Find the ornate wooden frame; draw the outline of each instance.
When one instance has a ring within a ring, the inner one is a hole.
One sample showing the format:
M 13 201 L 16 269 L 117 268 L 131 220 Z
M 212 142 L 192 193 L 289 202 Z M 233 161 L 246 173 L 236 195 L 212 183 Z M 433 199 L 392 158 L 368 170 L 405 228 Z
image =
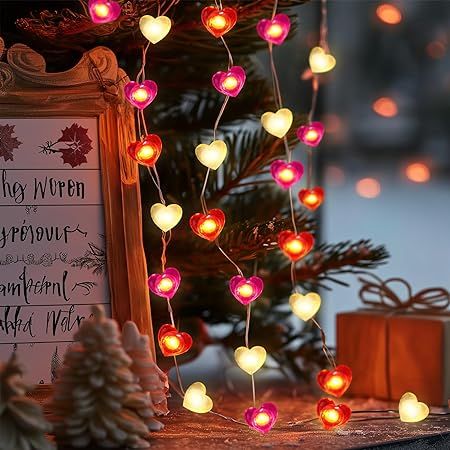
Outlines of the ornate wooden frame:
M 47 73 L 45 59 L 26 45 L 16 44 L 7 51 L 7 63 L 0 61 L 0 117 L 70 117 L 98 117 L 99 142 L 105 218 L 107 262 L 112 314 L 121 326 L 127 320 L 134 320 L 141 332 L 149 335 L 153 354 L 155 354 L 149 297 L 147 286 L 147 268 L 143 247 L 139 176 L 137 164 L 125 154 L 128 144 L 135 139 L 135 126 L 133 109 L 123 97 L 123 85 L 128 79 L 124 71 L 119 68 L 114 52 L 104 47 L 98 47 L 85 53 L 77 65 L 68 71 L 57 73 Z

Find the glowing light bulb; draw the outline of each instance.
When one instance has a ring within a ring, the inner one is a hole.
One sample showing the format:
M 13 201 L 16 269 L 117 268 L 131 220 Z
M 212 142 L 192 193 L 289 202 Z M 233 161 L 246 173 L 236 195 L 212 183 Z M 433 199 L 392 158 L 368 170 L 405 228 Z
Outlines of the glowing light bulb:
M 286 38 L 289 32 L 291 24 L 289 17 L 285 14 L 277 14 L 271 19 L 263 19 L 258 22 L 256 29 L 259 36 L 264 40 L 270 43 L 277 45 L 281 45 Z
M 305 207 L 313 211 L 317 209 L 323 202 L 325 197 L 325 192 L 323 188 L 318 186 L 308 189 L 301 189 L 298 194 L 299 200 Z
M 252 285 L 246 283 L 244 284 L 238 288 L 239 295 L 245 298 L 247 298 L 253 295 L 254 291 Z
M 410 392 L 406 392 L 401 398 L 399 402 L 399 410 L 400 420 L 403 422 L 419 422 L 425 419 L 429 414 L 429 410 L 428 406 L 424 403 L 418 401 L 417 397 L 414 393 Z
M 159 283 L 158 286 L 159 290 L 164 293 L 166 293 L 172 289 L 174 285 L 173 281 L 169 278 L 162 278 Z
M 255 346 L 251 348 L 245 347 L 243 346 L 236 349 L 234 355 L 235 355 L 235 359 L 239 367 L 247 373 L 251 375 L 258 371 L 265 363 L 267 354 L 265 349 L 261 346 Z
M 282 108 L 274 113 L 272 112 L 265 112 L 261 117 L 261 121 L 262 125 L 267 132 L 279 138 L 284 137 L 289 130 L 292 124 L 293 120 L 293 115 L 290 110 L 286 108 Z
M 164 205 L 160 203 L 157 203 L 151 206 L 151 216 L 153 221 L 162 231 L 166 232 L 173 228 L 178 224 L 181 219 L 182 215 L 182 208 L 176 204 Z
M 177 356 L 186 353 L 192 346 L 193 341 L 191 336 L 187 333 L 178 331 L 177 328 L 169 324 L 165 324 L 160 327 L 158 334 L 158 340 L 159 346 L 163 355 L 167 357 L 172 356 Z
M 247 305 L 255 300 L 260 296 L 262 292 L 264 287 L 264 283 L 262 279 L 256 276 L 253 276 L 247 279 L 242 276 L 238 275 L 231 278 L 229 283 L 229 287 L 232 294 L 242 305 Z
M 140 18 L 139 23 L 139 27 L 142 33 L 152 44 L 156 44 L 166 37 L 169 32 L 171 28 L 171 21 L 169 17 L 163 16 L 159 16 L 155 18 L 149 15 L 145 15 Z
M 201 17 L 203 24 L 210 33 L 217 38 L 222 36 L 230 30 L 231 30 L 236 23 L 237 19 L 237 13 L 235 9 L 228 7 L 220 9 L 216 7 L 210 6 L 206 7 L 202 10 Z
M 379 5 L 376 9 L 376 14 L 379 19 L 383 22 L 390 25 L 396 25 L 400 23 L 402 19 L 402 15 L 400 10 L 395 6 L 391 4 L 386 3 Z
M 311 147 L 317 147 L 320 143 L 323 137 L 325 130 L 324 125 L 320 122 L 316 121 L 299 127 L 296 132 L 298 139 L 303 143 Z
M 280 248 L 292 261 L 296 261 L 305 256 L 312 250 L 314 243 L 314 239 L 312 235 L 308 232 L 301 232 L 297 234 L 291 231 L 284 231 L 278 234 L 278 243 Z
M 206 413 L 210 411 L 213 407 L 213 402 L 211 398 L 206 395 L 206 387 L 203 383 L 199 382 L 195 382 L 189 386 L 185 393 L 183 401 L 183 407 L 193 412 L 198 413 Z
M 263 434 L 269 432 L 274 425 L 276 421 L 278 416 L 278 412 L 277 408 L 275 404 L 270 402 L 262 404 L 260 408 L 252 407 L 248 408 L 245 412 L 244 417 L 246 422 L 250 428 L 255 430 Z
M 309 62 L 312 73 L 324 73 L 330 71 L 335 67 L 336 63 L 336 59 L 332 54 L 328 53 L 321 47 L 314 47 L 311 51 L 309 57 Z
M 89 0 L 88 5 L 89 13 L 93 22 L 99 24 L 111 22 L 115 20 L 120 16 L 121 12 L 121 8 L 119 4 L 115 1 L 111 0 Z
M 318 311 L 321 305 L 321 298 L 319 294 L 311 292 L 304 295 L 303 294 L 295 293 L 290 296 L 289 301 L 290 306 L 294 314 L 304 321 L 310 320 Z
M 245 70 L 240 66 L 232 66 L 226 71 L 219 71 L 215 73 L 212 77 L 212 83 L 215 89 L 219 92 L 223 94 L 228 96 L 235 97 L 239 94 L 243 87 L 245 83 L 246 77 Z
M 138 102 L 144 102 L 148 99 L 149 95 L 146 89 L 142 88 L 138 88 L 132 95 L 134 100 Z
M 150 134 L 145 137 L 143 141 L 134 142 L 128 146 L 127 151 L 130 157 L 140 164 L 151 167 L 155 165 L 162 151 L 162 142 L 158 135 Z
M 226 158 L 227 152 L 227 147 L 225 142 L 221 140 L 217 140 L 208 145 L 206 144 L 200 144 L 196 147 L 195 152 L 197 159 L 205 166 L 213 170 L 217 170 Z
M 210 241 L 214 241 L 220 234 L 223 229 L 225 222 L 225 215 L 222 210 L 218 209 L 212 209 L 207 212 L 207 214 L 197 213 L 191 216 L 190 221 L 190 226 L 193 232 L 202 238 Z
M 317 414 L 325 429 L 332 429 L 338 426 L 344 425 L 350 419 L 351 415 L 351 409 L 347 405 L 343 404 L 336 405 L 332 399 L 323 398 L 318 402 L 317 407 Z
M 423 163 L 412 163 L 407 166 L 405 171 L 407 178 L 411 181 L 418 183 L 425 183 L 430 180 L 431 175 L 429 167 Z
M 276 160 L 272 162 L 270 169 L 272 177 L 278 185 L 282 187 L 283 189 L 287 189 L 300 180 L 303 175 L 304 171 L 303 165 L 299 162 L 293 161 L 288 163 L 282 160 Z
M 150 290 L 155 294 L 161 297 L 165 298 L 170 299 L 174 296 L 178 289 L 181 281 L 181 276 L 179 272 L 176 268 L 169 267 L 164 270 L 160 275 L 156 273 L 151 275 L 148 279 L 148 285 Z
M 124 87 L 124 91 L 126 99 L 134 106 L 141 110 L 145 108 L 152 103 L 156 96 L 158 91 L 157 85 L 154 81 L 150 80 L 144 80 L 141 84 L 134 81 L 128 82 Z
M 344 365 L 339 365 L 334 368 L 330 370 L 321 370 L 317 376 L 317 382 L 323 391 L 334 396 L 339 397 L 343 395 L 349 387 L 351 383 L 352 379 L 352 371 L 348 366 Z

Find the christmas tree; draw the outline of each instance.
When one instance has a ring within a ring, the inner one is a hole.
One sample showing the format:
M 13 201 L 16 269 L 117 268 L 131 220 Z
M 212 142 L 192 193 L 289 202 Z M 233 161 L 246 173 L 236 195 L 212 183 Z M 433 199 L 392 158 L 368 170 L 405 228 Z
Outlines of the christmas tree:
M 8 362 L 0 365 L 0 450 L 50 450 L 55 448 L 45 436 L 45 434 L 51 432 L 52 428 L 44 417 L 41 406 L 37 402 L 26 396 L 26 392 L 30 390 L 24 383 L 22 379 L 22 371 L 17 361 L 15 353 L 13 353 Z
M 58 443 L 69 445 L 76 448 L 86 448 L 92 445 L 108 448 L 148 448 L 149 429 L 154 428 L 154 410 L 149 396 L 143 392 L 130 369 L 132 362 L 122 346 L 117 324 L 114 320 L 106 318 L 103 308 L 95 305 L 92 309 L 92 317 L 84 321 L 75 336 L 77 342 L 68 349 L 55 388 L 53 403 L 53 411 L 55 415 L 55 432 Z
M 172 304 L 176 315 L 194 337 L 197 347 L 187 355 L 196 356 L 211 339 L 204 324 L 227 324 L 230 331 L 219 339 L 231 351 L 242 343 L 246 311 L 231 297 L 226 283 L 235 270 L 214 245 L 196 237 L 188 226 L 188 217 L 201 210 L 199 199 L 205 170 L 195 156 L 194 149 L 200 142 L 211 142 L 213 127 L 224 98 L 211 87 L 211 74 L 226 68 L 226 51 L 220 41 L 215 39 L 204 29 L 200 18 L 201 10 L 210 2 L 183 2 L 167 0 L 118 1 L 122 6 L 122 16 L 112 24 L 93 24 L 87 13 L 86 2 L 68 3 L 70 10 L 37 13 L 17 22 L 18 27 L 57 69 L 62 53 L 66 64 L 72 63 L 81 52 L 100 44 L 108 46 L 116 52 L 120 64 L 133 80 L 140 69 L 142 50 L 147 42 L 138 30 L 140 16 L 164 14 L 172 18 L 172 31 L 162 42 L 150 47 L 145 76 L 157 82 L 159 88 L 158 101 L 145 110 L 150 132 L 158 134 L 163 142 L 163 153 L 157 164 L 162 187 L 169 200 L 183 205 L 184 219 L 173 234 L 167 256 L 170 265 L 179 269 L 183 277 L 180 290 Z M 252 311 L 253 340 L 263 343 L 282 371 L 306 378 L 314 365 L 323 363 L 319 334 L 307 325 L 301 332 L 291 325 L 291 312 L 284 308 L 291 290 L 289 263 L 278 251 L 277 235 L 290 226 L 288 197 L 267 177 L 270 163 L 284 154 L 283 141 L 262 131 L 259 120 L 263 112 L 273 110 L 275 103 L 270 80 L 258 71 L 255 52 L 266 47 L 266 43 L 257 37 L 255 26 L 260 19 L 270 16 L 274 0 L 250 0 L 245 2 L 226 4 L 236 8 L 240 20 L 226 38 L 236 65 L 244 66 L 247 77 L 246 85 L 238 97 L 230 100 L 220 122 L 217 138 L 226 141 L 229 151 L 226 162 L 210 180 L 206 190 L 209 208 L 219 207 L 226 212 L 227 222 L 219 240 L 222 247 L 239 265 L 248 276 L 256 271 L 265 281 L 265 292 Z M 334 244 L 319 242 L 309 256 L 296 265 L 295 279 L 305 289 L 329 288 L 333 282 L 342 283 L 338 275 L 375 268 L 389 257 L 386 250 L 365 239 Z M 144 216 L 144 234 L 150 272 L 160 272 L 161 234 L 149 218 L 150 205 L 160 200 L 146 169 L 141 169 L 142 201 Z M 278 11 L 289 15 L 293 24 L 289 36 L 296 32 L 297 8 L 304 0 L 279 0 Z M 317 231 L 318 224 L 312 215 L 297 207 L 296 222 L 300 230 Z M 153 302 L 153 318 L 156 327 L 168 321 L 164 302 Z M 306 115 L 296 115 L 287 139 L 290 146 L 296 146 L 295 128 L 306 121 Z

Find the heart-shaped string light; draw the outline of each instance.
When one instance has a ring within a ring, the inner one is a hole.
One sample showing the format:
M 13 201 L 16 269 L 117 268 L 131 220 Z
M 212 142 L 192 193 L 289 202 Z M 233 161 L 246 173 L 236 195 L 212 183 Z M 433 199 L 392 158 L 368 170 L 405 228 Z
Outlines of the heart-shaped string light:
M 429 410 L 428 406 L 424 403 L 418 401 L 417 397 L 414 393 L 410 392 L 406 392 L 401 398 L 399 402 L 399 410 L 400 420 L 403 422 L 418 422 L 424 420 L 429 414 Z
M 317 407 L 317 414 L 325 429 L 329 430 L 347 423 L 351 416 L 351 410 L 348 406 L 344 404 L 340 404 L 336 405 L 334 401 L 327 398 L 323 398 L 318 402 Z
M 158 90 L 157 84 L 151 80 L 145 80 L 141 83 L 131 81 L 126 84 L 124 88 L 125 97 L 132 105 L 141 110 L 147 107 L 155 98 L 157 94 Z
M 219 92 L 223 94 L 231 97 L 235 97 L 239 94 L 243 87 L 246 79 L 246 75 L 244 69 L 240 66 L 232 66 L 226 72 L 220 71 L 216 72 L 212 77 L 212 83 L 215 89 Z
M 253 276 L 247 279 L 241 275 L 237 275 L 232 277 L 229 283 L 229 287 L 232 294 L 242 305 L 247 305 L 257 299 L 261 294 L 263 290 L 264 286 L 264 281 L 259 277 Z
M 299 293 L 293 293 L 289 298 L 289 303 L 292 310 L 294 314 L 304 321 L 307 321 L 314 317 L 314 316 L 318 311 L 320 307 L 321 303 L 321 298 L 319 294 L 312 292 L 310 292 L 304 295 Z
M 286 256 L 293 261 L 297 261 L 307 255 L 312 249 L 314 245 L 314 239 L 311 233 L 307 232 L 301 232 L 297 234 L 292 231 L 281 231 L 278 236 L 278 243 L 280 248 Z
M 191 336 L 187 333 L 178 331 L 177 328 L 170 324 L 165 324 L 160 327 L 158 334 L 158 341 L 161 351 L 165 357 L 173 356 L 177 356 L 185 353 L 191 348 L 193 341 Z
M 153 167 L 156 163 L 158 159 L 161 154 L 162 148 L 162 142 L 159 136 L 155 134 L 149 134 L 141 141 L 134 142 L 129 145 L 127 149 L 128 154 L 137 162 L 142 165 Z
M 311 147 L 317 147 L 320 143 L 323 137 L 325 130 L 325 126 L 320 122 L 316 121 L 305 125 L 301 125 L 296 132 L 298 139 L 303 143 Z
M 331 370 L 321 370 L 317 376 L 317 382 L 323 391 L 327 393 L 336 397 L 341 397 L 346 391 L 350 385 L 352 380 L 352 371 L 348 366 L 344 365 L 339 365 Z
M 293 120 L 293 115 L 291 111 L 287 108 L 282 108 L 275 112 L 265 112 L 261 117 L 261 121 L 262 125 L 267 132 L 279 138 L 283 138 L 290 128 L 292 124 Z
M 212 6 L 203 8 L 201 15 L 202 22 L 205 27 L 214 37 L 219 38 L 225 34 L 233 28 L 237 21 L 237 13 L 235 9 L 228 7 L 222 9 Z
M 285 189 L 289 188 L 300 180 L 303 175 L 304 171 L 304 167 L 302 163 L 296 161 L 288 162 L 281 160 L 276 160 L 271 163 L 270 169 L 272 177 L 278 185 Z
M 120 16 L 121 12 L 121 7 L 117 1 L 109 0 L 89 0 L 88 4 L 88 8 L 91 18 L 94 23 L 101 24 L 111 22 L 115 20 Z
M 249 427 L 263 434 L 267 433 L 271 430 L 275 423 L 277 419 L 278 415 L 278 410 L 275 404 L 270 402 L 267 402 L 262 404 L 260 408 L 252 407 L 248 408 L 245 412 L 244 416 L 245 420 Z
M 214 241 L 218 237 L 222 230 L 224 226 L 225 222 L 225 215 L 221 209 L 211 209 L 205 214 L 201 213 L 197 213 L 191 216 L 189 223 L 191 228 L 193 232 L 204 239 L 210 241 Z
M 309 56 L 309 61 L 310 67 L 312 72 L 317 74 L 320 73 L 324 73 L 330 71 L 335 67 L 336 63 L 336 59 L 332 54 L 328 53 L 321 47 L 317 46 L 312 49 Z
M 299 200 L 304 206 L 310 210 L 314 211 L 323 203 L 325 195 L 324 189 L 318 186 L 308 189 L 301 189 L 298 194 Z
M 271 19 L 263 19 L 258 22 L 256 29 L 259 36 L 264 40 L 270 43 L 277 45 L 281 45 L 286 38 L 289 32 L 291 24 L 289 17 L 285 14 L 277 14 Z
M 166 232 L 175 227 L 181 219 L 182 215 L 182 208 L 176 204 L 164 205 L 160 203 L 155 203 L 157 204 L 152 205 L 150 213 L 153 221 L 162 231 Z
M 206 386 L 200 382 L 196 382 L 191 384 L 185 392 L 183 402 L 183 407 L 193 412 L 198 413 L 205 413 L 210 412 L 213 406 L 213 402 L 211 398 L 206 395 Z
M 213 170 L 217 170 L 226 158 L 227 154 L 227 147 L 226 143 L 222 140 L 216 140 L 209 144 L 200 144 L 196 147 L 195 152 L 197 159 L 205 166 Z
M 156 44 L 166 37 L 169 32 L 171 28 L 171 19 L 166 16 L 162 16 L 154 17 L 150 15 L 145 15 L 140 18 L 139 23 L 139 27 L 141 31 L 145 38 L 151 42 L 152 44 Z
M 148 284 L 149 288 L 154 294 L 164 298 L 170 299 L 174 296 L 178 289 L 181 281 L 181 276 L 179 271 L 175 268 L 170 267 L 165 269 L 161 274 L 152 274 L 148 279 Z
M 261 346 L 255 346 L 251 348 L 241 346 L 235 350 L 234 354 L 236 362 L 241 369 L 250 375 L 252 375 L 258 371 L 265 363 L 267 354 L 265 349 Z

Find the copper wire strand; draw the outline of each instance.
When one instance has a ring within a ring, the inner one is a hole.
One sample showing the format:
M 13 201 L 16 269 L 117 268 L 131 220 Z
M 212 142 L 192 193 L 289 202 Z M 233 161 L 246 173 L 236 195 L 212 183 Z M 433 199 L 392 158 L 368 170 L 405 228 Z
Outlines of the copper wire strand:
M 330 365 L 334 368 L 336 368 L 336 363 L 333 355 L 326 344 L 326 336 L 324 331 L 318 322 L 313 318 L 312 321 L 320 331 L 322 343 L 322 350 Z

